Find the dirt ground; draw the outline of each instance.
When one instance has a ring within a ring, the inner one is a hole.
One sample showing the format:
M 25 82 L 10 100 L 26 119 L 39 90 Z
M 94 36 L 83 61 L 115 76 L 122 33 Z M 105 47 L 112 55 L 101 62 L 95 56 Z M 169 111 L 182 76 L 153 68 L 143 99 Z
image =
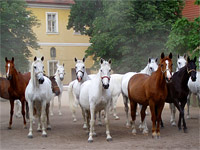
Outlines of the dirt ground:
M 150 132 L 148 136 L 144 136 L 138 129 L 137 132 L 138 132 L 136 136 L 131 134 L 131 129 L 125 127 L 125 115 L 124 108 L 120 105 L 120 101 L 117 109 L 120 120 L 116 120 L 110 115 L 110 130 L 113 141 L 109 142 L 106 141 L 105 126 L 96 126 L 97 137 L 94 137 L 94 143 L 87 143 L 88 136 L 82 128 L 83 123 L 81 113 L 79 109 L 77 109 L 77 122 L 74 123 L 72 120 L 71 113 L 67 105 L 67 101 L 63 102 L 62 111 L 63 115 L 61 116 L 58 115 L 58 108 L 56 105 L 54 108 L 54 115 L 50 118 L 52 129 L 51 131 L 47 131 L 48 137 L 42 137 L 40 133 L 36 131 L 37 127 L 37 124 L 34 125 L 33 130 L 33 139 L 27 139 L 28 129 L 23 129 L 23 125 L 22 118 L 13 117 L 13 125 L 11 130 L 7 130 L 9 119 L 9 115 L 10 107 L 8 101 L 4 102 L 0 101 L 0 150 L 25 150 L 32 149 L 36 150 L 45 149 L 53 150 L 64 149 L 76 149 L 80 150 L 89 149 L 113 149 L 117 150 L 118 149 L 122 150 L 127 149 L 139 149 L 143 150 L 148 149 L 152 150 L 157 149 L 179 149 L 183 150 L 187 149 L 194 150 L 200 149 L 200 131 L 199 133 L 200 125 L 199 119 L 200 117 L 199 108 L 195 107 L 191 107 L 191 119 L 186 119 L 188 129 L 188 133 L 183 133 L 183 131 L 179 131 L 177 127 L 172 127 L 169 122 L 170 118 L 170 111 L 168 107 L 165 107 L 162 116 L 165 126 L 161 131 L 161 139 L 152 139 L 151 136 L 151 132 Z M 147 115 L 147 122 L 149 130 L 151 131 L 151 124 L 150 115 Z M 139 123 L 140 117 L 137 117 L 137 126 Z M 176 115 L 176 120 L 178 120 L 178 112 Z M 64 95 L 63 99 L 67 97 Z M 27 126 L 29 129 L 29 124 Z

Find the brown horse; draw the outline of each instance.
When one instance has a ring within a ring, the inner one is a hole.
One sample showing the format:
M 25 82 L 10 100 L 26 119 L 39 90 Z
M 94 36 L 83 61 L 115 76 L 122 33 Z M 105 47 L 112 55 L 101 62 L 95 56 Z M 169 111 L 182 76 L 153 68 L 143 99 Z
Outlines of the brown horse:
M 153 139 L 155 137 L 159 138 L 160 136 L 160 125 L 161 115 L 165 102 L 168 93 L 167 88 L 167 83 L 165 82 L 169 82 L 171 80 L 172 74 L 171 76 L 172 70 L 172 53 L 170 53 L 168 57 L 165 57 L 163 52 L 162 52 L 159 66 L 156 72 L 152 73 L 152 75 L 150 76 L 143 74 L 137 74 L 132 77 L 129 82 L 128 87 L 128 95 L 130 100 L 131 112 L 132 121 L 133 121 L 132 127 L 133 129 L 131 133 L 136 134 L 135 124 L 137 103 L 138 103 L 144 106 L 142 106 L 141 115 L 141 119 L 143 123 L 145 116 L 145 111 L 148 105 L 150 106 L 152 125 L 152 135 Z M 158 115 L 155 114 L 155 109 L 157 108 Z
M 22 107 L 22 112 L 24 124 L 24 128 L 26 128 L 25 110 L 25 102 L 26 104 L 25 95 L 25 90 L 28 83 L 30 79 L 30 73 L 22 74 L 15 69 L 14 63 L 14 59 L 12 56 L 12 60 L 8 60 L 6 56 L 5 60 L 6 62 L 6 67 L 5 65 L 6 71 L 6 78 L 9 80 L 10 86 L 8 87 L 8 91 L 11 109 L 10 110 L 10 119 L 8 128 L 11 129 L 13 113 L 14 111 L 14 100 L 19 99 L 21 101 Z
M 10 87 L 10 83 L 6 78 L 0 77 L 0 97 L 6 99 L 10 100 L 9 99 L 9 97 L 8 88 Z

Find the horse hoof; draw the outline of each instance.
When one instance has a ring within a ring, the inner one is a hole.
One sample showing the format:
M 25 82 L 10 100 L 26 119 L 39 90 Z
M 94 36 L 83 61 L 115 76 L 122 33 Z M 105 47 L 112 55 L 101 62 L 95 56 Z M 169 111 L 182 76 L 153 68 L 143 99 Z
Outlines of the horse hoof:
M 76 122 L 78 120 L 75 118 L 74 117 L 73 122 Z
M 51 130 L 51 127 L 47 127 L 47 130 Z
M 130 123 L 126 123 L 126 128 L 130 128 L 131 127 Z
M 102 126 L 102 122 L 98 122 L 98 126 Z
M 50 116 L 53 116 L 55 114 L 51 113 L 50 112 Z
M 121 119 L 117 116 L 115 116 L 115 120 L 118 120 Z
M 37 132 L 42 132 L 42 130 L 41 129 L 37 129 Z
M 30 139 L 32 139 L 34 137 L 31 135 L 26 136 Z
M 154 132 L 153 134 L 152 132 L 152 137 L 153 139 L 157 138 L 157 134 Z
M 87 129 L 87 125 L 85 123 L 83 126 L 83 129 Z
M 176 123 L 174 122 L 172 122 L 171 126 L 176 126 Z
M 88 140 L 88 143 L 92 143 L 93 142 L 92 138 L 91 140 Z
M 42 134 L 42 137 L 47 137 L 47 134 Z
M 108 138 L 106 139 L 108 142 L 112 141 L 112 138 Z
M 27 129 L 27 126 L 26 125 L 22 128 Z
M 13 127 L 8 127 L 9 130 L 13 129 L 11 128 Z

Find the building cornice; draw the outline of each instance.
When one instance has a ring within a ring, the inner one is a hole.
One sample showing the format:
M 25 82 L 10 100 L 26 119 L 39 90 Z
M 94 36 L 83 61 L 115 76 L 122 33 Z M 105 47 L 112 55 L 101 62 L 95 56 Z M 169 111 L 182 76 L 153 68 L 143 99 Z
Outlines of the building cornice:
M 63 5 L 49 4 L 39 4 L 29 3 L 26 5 L 30 8 L 45 8 L 58 9 L 69 9 L 72 7 L 69 5 Z
M 47 43 L 39 42 L 38 44 L 41 46 L 61 46 L 74 47 L 87 47 L 91 45 L 91 43 Z

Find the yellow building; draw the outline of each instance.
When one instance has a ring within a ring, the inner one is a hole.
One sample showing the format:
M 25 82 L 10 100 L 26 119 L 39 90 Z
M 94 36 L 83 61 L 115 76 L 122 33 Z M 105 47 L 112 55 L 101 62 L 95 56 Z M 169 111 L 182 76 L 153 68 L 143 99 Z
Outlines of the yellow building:
M 37 56 L 38 57 L 44 56 L 45 60 L 44 62 L 46 74 L 49 76 L 54 74 L 56 70 L 56 63 L 62 64 L 64 63 L 66 73 L 65 77 L 64 84 L 68 84 L 71 80 L 75 78 L 75 73 L 74 69 L 75 65 L 74 58 L 81 59 L 85 56 L 85 51 L 88 47 L 90 45 L 89 41 L 89 37 L 82 35 L 78 33 L 74 32 L 74 30 L 67 30 L 68 18 L 70 14 L 70 5 L 74 3 L 72 0 L 26 0 L 28 6 L 27 10 L 31 10 L 33 14 L 37 17 L 41 24 L 38 28 L 34 27 L 33 30 L 38 38 L 38 42 L 41 48 L 42 49 L 36 50 L 31 50 L 33 57 Z M 92 57 L 87 57 L 85 64 L 88 69 L 93 65 Z M 30 57 L 30 61 L 34 60 Z

